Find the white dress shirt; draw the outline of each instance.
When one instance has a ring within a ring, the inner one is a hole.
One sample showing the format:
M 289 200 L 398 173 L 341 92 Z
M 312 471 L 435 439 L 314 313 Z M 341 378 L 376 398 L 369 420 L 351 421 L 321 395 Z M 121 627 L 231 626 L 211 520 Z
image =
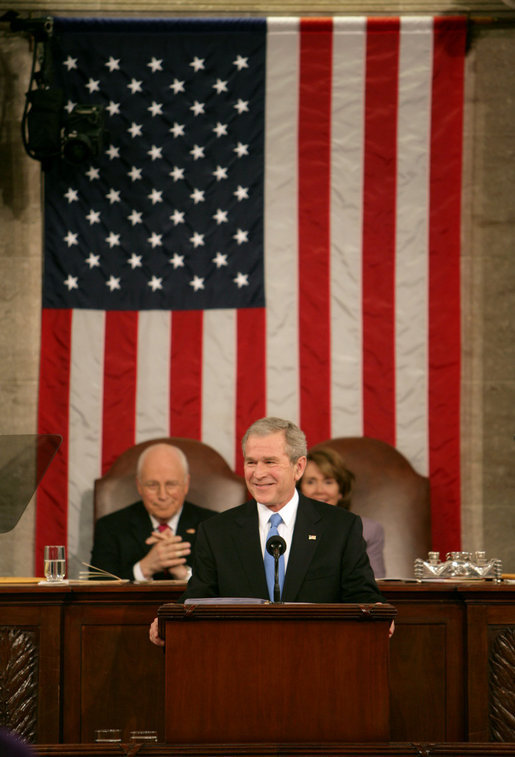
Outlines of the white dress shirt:
M 171 530 L 175 535 L 177 528 L 179 519 L 182 512 L 182 506 L 179 511 L 167 521 L 167 524 Z M 147 580 L 142 572 L 139 560 L 133 567 L 133 573 L 135 581 L 143 581 Z M 149 513 L 149 516 L 152 522 L 152 527 L 153 531 L 157 530 L 160 524 L 160 522 L 153 515 Z M 189 570 L 188 581 L 191 574 L 191 570 Z M 174 578 L 170 574 L 170 579 Z
M 285 568 L 286 569 L 292 540 L 299 500 L 299 496 L 296 488 L 293 496 L 286 505 L 276 512 L 282 517 L 283 522 L 279 524 L 278 529 L 279 535 L 286 541 L 286 550 L 284 554 Z M 269 521 L 274 512 L 265 505 L 258 502 L 257 504 L 259 521 L 259 531 L 262 553 L 264 557 L 266 547 L 266 543 L 271 526 Z

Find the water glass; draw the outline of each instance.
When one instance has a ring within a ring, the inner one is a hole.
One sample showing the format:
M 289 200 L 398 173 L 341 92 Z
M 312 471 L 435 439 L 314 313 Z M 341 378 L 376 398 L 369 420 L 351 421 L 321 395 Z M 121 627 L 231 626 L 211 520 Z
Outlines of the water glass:
M 49 582 L 54 583 L 63 581 L 66 574 L 66 564 L 65 547 L 56 545 L 48 545 L 44 547 L 44 572 L 46 581 Z

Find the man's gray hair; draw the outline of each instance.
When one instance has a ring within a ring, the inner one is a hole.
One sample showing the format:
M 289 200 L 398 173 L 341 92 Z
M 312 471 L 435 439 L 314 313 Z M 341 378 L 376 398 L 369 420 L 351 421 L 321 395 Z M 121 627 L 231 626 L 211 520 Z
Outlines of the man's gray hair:
M 265 417 L 254 422 L 248 429 L 243 437 L 242 442 L 243 455 L 245 456 L 246 444 L 250 435 L 263 436 L 267 436 L 279 432 L 284 432 L 286 445 L 286 452 L 293 464 L 301 457 L 307 455 L 307 444 L 304 432 L 293 422 L 276 417 Z
M 145 448 L 139 457 L 137 462 L 136 477 L 140 479 L 141 470 L 146 458 L 150 452 L 159 448 L 164 448 L 172 450 L 176 453 L 181 463 L 186 477 L 189 473 L 189 464 L 186 456 L 180 448 L 174 445 L 163 442 L 157 442 L 159 443 L 152 444 Z

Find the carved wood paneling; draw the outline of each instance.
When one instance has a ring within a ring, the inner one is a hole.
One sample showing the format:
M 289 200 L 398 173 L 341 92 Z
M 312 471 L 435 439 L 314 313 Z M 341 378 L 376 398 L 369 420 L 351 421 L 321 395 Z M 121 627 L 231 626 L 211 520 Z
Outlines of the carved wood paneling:
M 35 743 L 38 706 L 38 648 L 36 631 L 17 628 L 0 626 L 0 725 L 5 727 L 14 732 L 30 743 Z
M 515 627 L 508 627 L 498 632 L 491 649 L 489 664 L 490 709 L 489 714 L 492 741 L 515 742 Z

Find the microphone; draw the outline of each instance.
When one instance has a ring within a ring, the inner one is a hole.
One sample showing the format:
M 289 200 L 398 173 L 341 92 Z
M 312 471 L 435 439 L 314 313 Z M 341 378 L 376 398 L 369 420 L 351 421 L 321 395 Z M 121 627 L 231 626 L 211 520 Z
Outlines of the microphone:
M 279 570 L 279 558 L 286 550 L 286 542 L 280 535 L 273 535 L 266 541 L 266 549 L 269 554 L 273 556 L 274 560 L 274 602 L 280 602 Z

